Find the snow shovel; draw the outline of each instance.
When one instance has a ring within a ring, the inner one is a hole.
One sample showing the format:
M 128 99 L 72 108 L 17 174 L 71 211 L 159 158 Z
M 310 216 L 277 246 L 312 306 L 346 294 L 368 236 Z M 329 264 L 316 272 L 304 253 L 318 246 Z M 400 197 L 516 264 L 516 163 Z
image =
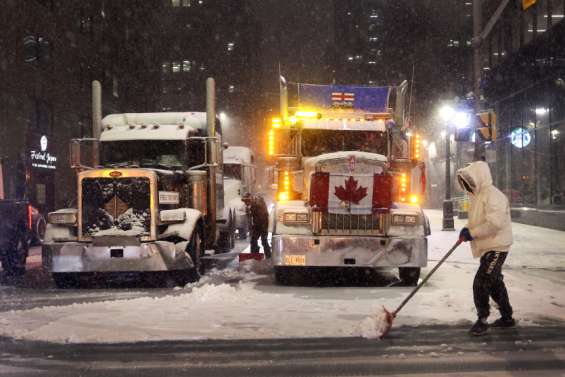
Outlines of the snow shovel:
M 398 313 L 405 305 L 418 291 L 430 278 L 434 273 L 445 261 L 455 250 L 464 240 L 460 238 L 453 246 L 434 267 L 421 282 L 421 283 L 416 286 L 397 308 L 395 311 L 392 312 L 388 311 L 383 305 L 383 313 L 379 317 L 380 320 L 377 321 L 377 327 L 382 327 L 376 331 L 380 332 L 379 339 L 385 337 L 390 330 L 394 319 Z

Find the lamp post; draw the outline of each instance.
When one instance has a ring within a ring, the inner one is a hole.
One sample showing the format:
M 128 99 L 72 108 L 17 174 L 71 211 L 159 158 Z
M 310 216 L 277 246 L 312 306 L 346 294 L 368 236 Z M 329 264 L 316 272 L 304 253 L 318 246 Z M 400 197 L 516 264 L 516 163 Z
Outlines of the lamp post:
M 448 105 L 444 105 L 440 110 L 440 116 L 446 125 L 445 138 L 445 143 L 446 147 L 445 152 L 446 153 L 445 160 L 445 199 L 443 203 L 443 213 L 442 230 L 447 231 L 455 231 L 454 225 L 453 206 L 451 199 L 451 173 L 450 142 L 451 144 L 450 135 L 450 129 L 449 124 L 455 114 L 454 109 Z

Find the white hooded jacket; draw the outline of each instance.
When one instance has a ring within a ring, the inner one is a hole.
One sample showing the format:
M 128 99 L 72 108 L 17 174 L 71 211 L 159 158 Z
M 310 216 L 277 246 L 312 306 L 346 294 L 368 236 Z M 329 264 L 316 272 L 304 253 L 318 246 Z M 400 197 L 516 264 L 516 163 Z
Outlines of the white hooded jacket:
M 493 251 L 508 252 L 513 242 L 510 211 L 508 200 L 505 195 L 492 184 L 492 178 L 488 164 L 482 161 L 472 163 L 466 167 L 457 171 L 457 176 L 459 184 L 463 186 L 465 184 L 471 188 L 473 192 L 469 195 L 470 197 L 469 217 L 467 226 L 473 239 L 471 242 L 472 253 L 475 258 L 479 258 L 488 251 Z

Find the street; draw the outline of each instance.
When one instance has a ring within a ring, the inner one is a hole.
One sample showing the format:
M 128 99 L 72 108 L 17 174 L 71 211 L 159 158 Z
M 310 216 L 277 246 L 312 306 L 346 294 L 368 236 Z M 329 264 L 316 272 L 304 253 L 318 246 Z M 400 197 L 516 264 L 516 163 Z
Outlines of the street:
M 107 345 L 86 344 L 82 345 L 59 345 L 1 339 L 0 376 L 38 375 L 71 376 L 169 376 L 178 375 L 203 376 L 353 376 L 385 375 L 391 376 L 493 376 L 497 377 L 548 376 L 565 376 L 565 334 L 560 327 L 528 327 L 494 333 L 482 338 L 469 338 L 464 327 L 458 326 L 450 327 L 427 326 L 415 328 L 409 327 L 400 329 L 384 341 L 373 341 L 360 338 L 333 338 L 219 341 L 126 343 Z
M 517 243 L 504 271 L 519 327 L 513 330 L 491 330 L 486 337 L 472 338 L 466 333 L 474 317 L 470 286 L 476 263 L 464 245 L 399 315 L 390 334 L 383 340 L 371 339 L 371 313 L 382 304 L 391 310 L 411 288 L 388 287 L 397 280 L 391 271 L 383 271 L 378 280 L 352 280 L 349 284 L 325 282 L 312 286 L 285 287 L 276 285 L 268 264 L 252 262 L 238 266 L 233 256 L 227 255 L 198 282 L 183 288 L 140 288 L 128 281 L 109 288 L 62 290 L 54 288 L 48 276 L 41 271 L 40 256 L 35 248 L 28 260 L 28 272 L 23 280 L 14 285 L 4 283 L 0 289 L 2 314 L 0 321 L 3 350 L 0 371 L 4 375 L 77 375 L 139 375 L 189 373 L 193 375 L 285 375 L 480 375 L 473 372 L 492 371 L 494 376 L 556 375 L 565 369 L 565 303 L 560 292 L 565 284 L 564 257 L 558 248 L 565 235 L 561 232 L 514 223 Z M 433 227 L 430 239 L 430 262 L 424 273 L 442 256 L 456 232 L 441 232 L 441 211 L 427 211 Z M 238 241 L 234 255 L 248 246 L 246 242 Z M 465 223 L 456 219 L 457 229 Z M 521 239 L 527 231 L 530 239 Z

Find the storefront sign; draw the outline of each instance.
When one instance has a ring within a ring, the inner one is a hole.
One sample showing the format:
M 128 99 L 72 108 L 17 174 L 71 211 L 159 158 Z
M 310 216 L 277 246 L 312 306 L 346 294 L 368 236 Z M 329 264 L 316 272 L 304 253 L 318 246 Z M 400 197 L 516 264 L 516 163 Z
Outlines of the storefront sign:
M 510 133 L 511 142 L 515 147 L 519 148 L 523 148 L 529 145 L 531 141 L 531 135 L 529 131 L 527 129 L 523 128 L 516 128 Z
M 39 147 L 40 151 L 34 150 L 30 150 L 30 158 L 31 166 L 36 168 L 51 169 L 56 169 L 57 157 L 51 154 L 47 151 L 48 145 L 48 139 L 44 134 L 40 139 Z

